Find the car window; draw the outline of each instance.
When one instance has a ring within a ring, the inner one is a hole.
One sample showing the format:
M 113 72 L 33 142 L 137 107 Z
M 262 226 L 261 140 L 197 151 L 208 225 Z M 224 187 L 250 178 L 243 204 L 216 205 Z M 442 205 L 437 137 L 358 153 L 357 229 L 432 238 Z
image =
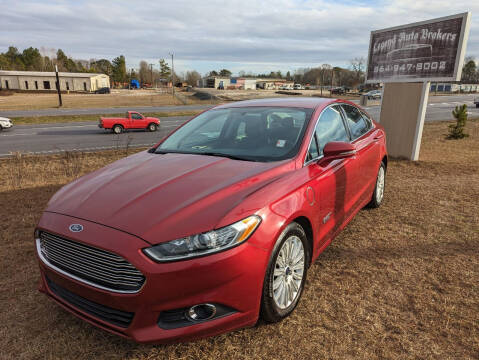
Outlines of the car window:
M 349 142 L 349 138 L 338 106 L 333 106 L 325 109 L 322 113 L 316 126 L 316 130 L 315 132 L 319 147 L 319 154 L 323 156 L 323 151 L 324 147 L 328 142 L 337 141 L 342 141 Z
M 365 120 L 367 124 L 369 129 L 372 128 L 372 119 L 363 111 L 361 111 L 361 114 L 364 119 Z
M 144 118 L 140 115 L 141 114 L 136 113 L 132 113 L 131 117 L 133 118 L 131 119 L 139 120 Z
M 361 136 L 366 133 L 369 129 L 369 125 L 365 119 L 361 115 L 360 111 L 356 107 L 349 105 L 341 105 L 345 113 L 346 120 L 348 124 L 351 134 L 352 138 L 355 139 Z
M 314 132 L 311 141 L 306 158 L 306 161 L 309 161 L 318 157 L 319 157 L 319 151 L 317 142 L 316 135 Z
M 175 132 L 157 147 L 157 152 L 206 153 L 213 153 L 226 156 L 232 156 L 257 161 L 276 161 L 293 157 L 299 150 L 306 128 L 314 109 L 276 107 L 241 107 L 236 108 L 213 109 L 203 113 L 193 119 Z

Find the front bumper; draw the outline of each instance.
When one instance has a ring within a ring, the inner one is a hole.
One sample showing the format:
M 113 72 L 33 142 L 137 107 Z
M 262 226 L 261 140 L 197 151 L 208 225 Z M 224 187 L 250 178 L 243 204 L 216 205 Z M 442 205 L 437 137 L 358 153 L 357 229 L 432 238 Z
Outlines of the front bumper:
M 167 342 L 192 339 L 214 335 L 241 327 L 253 325 L 258 317 L 264 275 L 268 258 L 268 252 L 247 242 L 235 248 L 212 255 L 185 261 L 158 264 L 149 259 L 141 250 L 150 245 L 134 236 L 108 227 L 82 220 L 84 231 L 77 233 L 68 233 L 69 225 L 81 220 L 62 215 L 45 212 L 37 229 L 48 231 L 81 243 L 116 253 L 126 259 L 145 275 L 146 280 L 143 286 L 137 293 L 129 294 L 116 293 L 92 286 L 61 273 L 39 259 L 41 276 L 40 291 L 45 293 L 70 312 L 94 325 L 111 332 L 138 342 Z M 220 304 L 235 311 L 225 316 L 203 322 L 166 330 L 157 325 L 160 315 L 166 311 L 185 308 L 204 303 Z M 89 312 L 84 311 L 67 298 L 59 296 L 52 283 L 69 293 L 99 305 L 127 313 L 134 313 L 130 324 L 125 328 L 103 320 Z
M 1 123 L 0 126 L 4 129 L 8 129 L 13 127 L 13 124 L 11 123 Z

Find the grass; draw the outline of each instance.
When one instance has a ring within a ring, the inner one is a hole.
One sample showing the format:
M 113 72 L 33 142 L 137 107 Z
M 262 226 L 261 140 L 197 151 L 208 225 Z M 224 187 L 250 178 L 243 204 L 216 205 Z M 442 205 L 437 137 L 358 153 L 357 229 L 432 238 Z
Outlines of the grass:
M 469 121 L 466 128 L 471 137 L 461 140 L 445 140 L 448 122 L 425 124 L 420 161 L 416 162 L 390 160 L 388 167 L 387 184 L 384 205 L 376 210 L 362 210 L 310 268 L 304 296 L 291 317 L 278 324 L 264 324 L 192 343 L 161 346 L 138 345 L 97 329 L 69 314 L 37 291 L 38 270 L 32 236 L 34 228 L 48 200 L 61 186 L 69 181 L 126 155 L 127 151 L 113 151 L 98 153 L 67 153 L 48 157 L 22 156 L 0 160 L 0 244 L 1 254 L 0 335 L 1 359 L 173 359 L 478 359 L 479 352 L 479 121 Z
M 91 108 L 114 107 L 141 106 L 182 105 L 182 102 L 170 94 L 154 92 L 153 90 L 115 90 L 110 94 L 87 94 L 78 93 L 62 94 L 63 108 Z M 16 93 L 11 96 L 4 96 L 0 97 L 0 109 L 5 110 L 28 110 L 52 108 L 58 107 L 58 95 L 55 93 L 42 94 L 44 93 Z
M 45 116 L 16 117 L 11 118 L 15 125 L 35 124 L 52 123 L 82 122 L 94 121 L 98 121 L 100 117 L 124 117 L 126 113 L 121 113 L 114 114 L 92 115 L 67 115 Z M 179 111 L 161 112 L 157 112 L 141 113 L 145 116 L 156 117 L 161 118 L 165 117 L 180 116 L 192 116 L 197 114 L 202 111 L 195 110 L 190 111 Z

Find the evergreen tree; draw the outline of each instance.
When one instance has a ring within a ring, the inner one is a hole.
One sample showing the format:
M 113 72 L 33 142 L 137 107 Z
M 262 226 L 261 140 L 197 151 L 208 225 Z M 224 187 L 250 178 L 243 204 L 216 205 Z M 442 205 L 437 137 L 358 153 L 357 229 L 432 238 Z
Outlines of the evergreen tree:
M 113 80 L 117 82 L 125 82 L 127 79 L 126 69 L 126 65 L 125 56 L 121 55 L 117 57 L 112 61 Z
M 452 115 L 456 118 L 456 123 L 449 125 L 449 130 L 448 139 L 461 139 L 470 135 L 464 133 L 464 128 L 466 124 L 467 118 L 467 106 L 468 105 L 464 104 L 460 106 L 456 106 L 455 110 L 452 111 Z

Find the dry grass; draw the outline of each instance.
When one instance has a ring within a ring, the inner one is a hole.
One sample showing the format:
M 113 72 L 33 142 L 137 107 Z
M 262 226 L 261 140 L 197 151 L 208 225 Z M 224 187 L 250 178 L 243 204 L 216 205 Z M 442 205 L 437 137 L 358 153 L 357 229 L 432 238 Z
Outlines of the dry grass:
M 84 94 L 78 93 L 62 94 L 63 108 L 90 108 L 113 107 L 142 106 L 153 106 L 182 105 L 183 103 L 170 94 L 156 92 L 152 90 L 115 90 L 110 94 Z M 58 95 L 54 93 L 43 94 L 41 93 L 16 93 L 11 96 L 0 97 L 0 110 L 27 110 L 51 108 L 58 107 Z
M 111 152 L 43 157 L 22 157 L 0 160 L 0 215 L 1 281 L 0 345 L 4 359 L 224 359 L 479 359 L 479 125 L 477 121 L 468 123 L 467 129 L 471 136 L 464 140 L 446 141 L 447 123 L 426 124 L 420 161 L 415 163 L 404 161 L 390 161 L 385 202 L 381 209 L 361 211 L 311 268 L 304 296 L 294 314 L 279 324 L 257 326 L 193 343 L 164 346 L 138 345 L 97 329 L 67 313 L 37 291 L 38 273 L 32 237 L 33 229 L 47 201 L 61 185 L 74 178 L 123 156 L 124 152 Z M 76 156 L 76 166 L 72 166 L 71 156 Z

